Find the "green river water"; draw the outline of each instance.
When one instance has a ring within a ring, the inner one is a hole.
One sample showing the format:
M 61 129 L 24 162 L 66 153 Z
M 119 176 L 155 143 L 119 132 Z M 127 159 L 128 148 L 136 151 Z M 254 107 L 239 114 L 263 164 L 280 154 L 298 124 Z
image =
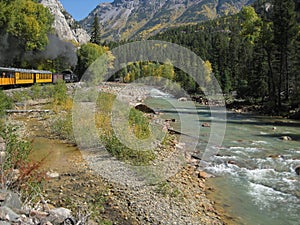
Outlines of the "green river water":
M 278 118 L 258 116 L 250 114 L 238 114 L 228 111 L 224 120 L 224 111 L 212 114 L 208 107 L 194 105 L 190 102 L 180 102 L 175 99 L 169 98 L 161 93 L 155 93 L 152 98 L 148 100 L 146 104 L 162 113 L 162 117 L 169 118 L 175 118 L 176 122 L 171 124 L 175 130 L 179 130 L 191 137 L 181 138 L 193 154 L 203 157 L 204 151 L 207 151 L 207 143 L 210 136 L 211 128 L 201 126 L 204 122 L 221 124 L 221 130 L 226 125 L 224 140 L 220 144 L 222 132 L 216 131 L 221 135 L 217 138 L 216 145 L 212 145 L 214 154 L 208 159 L 203 169 L 216 176 L 208 181 L 209 185 L 214 187 L 215 191 L 210 196 L 225 212 L 229 217 L 233 217 L 238 224 L 257 225 L 295 225 L 300 224 L 300 177 L 295 172 L 295 167 L 300 164 L 300 125 L 299 121 Z M 279 138 L 283 136 L 291 137 L 293 141 L 284 141 Z

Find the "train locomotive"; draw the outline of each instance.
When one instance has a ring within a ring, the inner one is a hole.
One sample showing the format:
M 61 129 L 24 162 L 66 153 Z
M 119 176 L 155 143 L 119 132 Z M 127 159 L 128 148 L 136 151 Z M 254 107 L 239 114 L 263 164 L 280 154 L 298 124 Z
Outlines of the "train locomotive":
M 12 68 L 0 67 L 0 87 L 11 87 L 29 85 L 37 83 L 38 84 L 56 83 L 59 80 L 63 80 L 68 83 L 70 82 L 74 82 L 78 81 L 78 77 L 70 70 L 66 70 L 64 71 L 60 74 L 53 74 L 52 72 L 44 70 L 23 69 L 17 68 Z

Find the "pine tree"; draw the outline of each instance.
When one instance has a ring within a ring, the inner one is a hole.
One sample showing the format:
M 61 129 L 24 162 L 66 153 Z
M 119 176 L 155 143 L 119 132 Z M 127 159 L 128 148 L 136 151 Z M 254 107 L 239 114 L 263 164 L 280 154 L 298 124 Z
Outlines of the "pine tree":
M 290 70 L 289 65 L 290 52 L 293 41 L 295 39 L 296 35 L 295 29 L 296 25 L 296 21 L 294 0 L 274 0 L 273 5 L 273 18 L 272 16 L 273 24 L 274 43 L 275 49 L 275 59 L 274 64 L 275 76 L 276 88 L 277 106 L 280 108 L 282 104 L 281 96 L 281 92 L 284 91 L 285 97 L 287 101 L 289 99 L 290 83 Z
M 100 31 L 100 26 L 97 14 L 94 17 L 94 19 L 92 27 L 91 38 L 90 42 L 100 45 L 101 44 Z

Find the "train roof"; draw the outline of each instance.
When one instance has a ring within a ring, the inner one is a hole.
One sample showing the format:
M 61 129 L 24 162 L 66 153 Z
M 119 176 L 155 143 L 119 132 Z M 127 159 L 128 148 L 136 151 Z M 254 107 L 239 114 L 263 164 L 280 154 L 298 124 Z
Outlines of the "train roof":
M 48 74 L 52 74 L 52 72 L 50 71 L 42 70 L 26 69 L 14 68 L 8 67 L 10 68 L 4 67 L 0 67 L 0 71 L 15 72 L 29 73 L 33 73 Z

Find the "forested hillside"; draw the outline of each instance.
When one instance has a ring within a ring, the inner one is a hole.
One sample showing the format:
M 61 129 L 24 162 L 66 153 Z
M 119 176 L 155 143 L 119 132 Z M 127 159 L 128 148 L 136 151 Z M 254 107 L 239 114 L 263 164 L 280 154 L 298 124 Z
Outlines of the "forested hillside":
M 151 38 L 154 39 L 164 40 L 182 45 L 192 50 L 204 60 L 210 63 L 212 67 L 212 71 L 219 81 L 225 94 L 229 94 L 236 91 L 239 97 L 253 101 L 262 103 L 275 113 L 299 107 L 300 99 L 300 60 L 299 56 L 300 52 L 299 12 L 300 2 L 291 0 L 273 0 L 271 1 L 259 0 L 252 6 L 244 7 L 240 13 L 234 16 L 226 17 L 196 25 L 170 29 Z M 198 92 L 197 86 L 192 83 L 188 76 L 177 70 L 176 76 L 178 81 L 182 83 L 185 88 L 191 92 Z

